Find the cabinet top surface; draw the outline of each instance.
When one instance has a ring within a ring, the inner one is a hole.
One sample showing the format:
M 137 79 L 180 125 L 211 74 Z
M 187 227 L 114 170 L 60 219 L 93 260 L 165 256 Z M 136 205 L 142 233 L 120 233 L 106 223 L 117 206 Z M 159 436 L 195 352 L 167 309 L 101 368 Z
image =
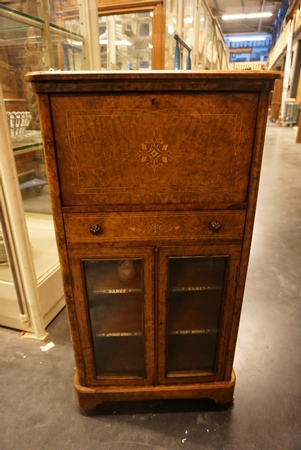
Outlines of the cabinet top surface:
M 76 79 L 80 80 L 91 79 L 118 79 L 131 78 L 135 79 L 139 78 L 146 79 L 162 79 L 166 78 L 171 79 L 183 78 L 192 79 L 224 78 L 229 79 L 233 79 L 242 77 L 245 79 L 271 79 L 280 78 L 281 74 L 279 71 L 275 71 L 263 70 L 259 71 L 231 70 L 222 71 L 216 70 L 192 71 L 180 70 L 172 70 L 168 71 L 164 70 L 155 70 L 137 71 L 133 70 L 129 71 L 92 71 L 39 71 L 26 73 L 27 81 L 42 80 L 72 80 Z
M 153 70 L 151 71 L 64 71 L 31 72 L 26 74 L 26 80 L 33 83 L 36 92 L 75 92 L 82 89 L 84 85 L 84 90 L 96 91 L 108 88 L 107 83 L 111 84 L 113 90 L 131 90 L 131 86 L 125 84 L 130 82 L 136 89 L 147 90 L 151 83 L 156 83 L 156 89 L 192 90 L 227 90 L 231 89 L 238 90 L 252 90 L 256 91 L 265 90 L 271 90 L 275 79 L 280 78 L 280 72 L 276 71 L 175 71 Z

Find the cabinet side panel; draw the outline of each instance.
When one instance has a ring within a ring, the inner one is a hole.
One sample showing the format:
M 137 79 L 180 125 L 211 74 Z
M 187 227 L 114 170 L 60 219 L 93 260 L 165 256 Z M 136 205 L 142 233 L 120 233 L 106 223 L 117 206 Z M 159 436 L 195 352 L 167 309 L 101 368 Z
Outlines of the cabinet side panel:
M 60 189 L 58 177 L 52 126 L 51 111 L 48 95 L 39 95 L 37 98 L 40 122 L 42 132 L 48 181 L 53 215 L 54 224 L 62 277 L 65 297 L 70 328 L 77 371 L 80 382 L 84 384 L 84 372 L 82 364 L 82 359 L 79 350 L 79 339 L 78 330 L 74 308 L 73 296 L 67 252 L 65 242 L 65 234 L 63 218 L 61 211 L 61 202 Z

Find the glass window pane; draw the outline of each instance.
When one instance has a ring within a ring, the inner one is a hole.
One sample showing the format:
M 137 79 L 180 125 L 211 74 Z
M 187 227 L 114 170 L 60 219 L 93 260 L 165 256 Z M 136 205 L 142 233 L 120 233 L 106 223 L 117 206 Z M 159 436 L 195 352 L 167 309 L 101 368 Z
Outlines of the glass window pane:
M 82 42 L 72 39 L 72 36 L 69 40 L 57 34 L 51 32 L 51 40 L 54 58 L 54 64 L 56 69 L 65 70 L 76 70 L 78 71 L 83 70 L 84 64 L 84 59 Z
M 167 335 L 167 372 L 200 371 L 207 371 L 214 372 L 217 341 L 220 323 L 221 306 L 223 298 L 226 263 L 226 257 L 189 257 L 187 258 L 169 258 L 169 265 L 168 323 Z
M 30 15 L 31 16 L 38 17 L 38 2 L 35 0 L 24 0 L 16 2 L 11 1 L 3 2 L 5 4 L 0 4 L 0 8 L 7 9 L 7 10 L 11 9 L 14 12 L 18 12 L 25 16 L 26 14 L 26 16 Z
M 142 259 L 126 259 L 124 260 L 88 260 L 83 263 L 86 281 L 86 289 L 91 325 L 97 375 L 131 375 L 141 377 L 145 377 L 143 335 L 143 297 L 142 270 Z
M 105 16 L 99 17 L 99 40 L 101 48 L 101 65 L 103 69 L 114 70 L 140 70 L 152 68 L 152 12 L 144 12 L 140 13 L 135 13 Z
M 50 200 L 47 181 L 39 119 L 35 96 L 29 83 L 23 82 L 26 72 L 44 70 L 43 47 L 40 29 L 22 24 L 2 17 L 0 21 L 0 36 L 3 44 L 0 51 L 3 64 L 0 71 L 0 80 L 3 90 L 7 118 L 20 188 L 25 212 L 41 214 L 51 214 Z
M 73 0 L 72 2 L 68 2 L 61 0 L 48 0 L 49 15 L 50 15 L 49 19 L 51 23 L 57 26 L 68 30 L 69 31 L 80 34 L 81 32 L 80 28 L 79 11 L 78 0 Z
M 14 154 L 18 176 L 18 179 L 21 192 L 24 210 L 26 213 L 45 214 L 51 215 L 51 207 L 44 159 L 44 155 L 41 142 L 39 145 L 39 132 L 28 132 L 24 138 L 24 145 L 19 141 L 13 141 Z M 37 141 L 31 146 L 27 141 Z

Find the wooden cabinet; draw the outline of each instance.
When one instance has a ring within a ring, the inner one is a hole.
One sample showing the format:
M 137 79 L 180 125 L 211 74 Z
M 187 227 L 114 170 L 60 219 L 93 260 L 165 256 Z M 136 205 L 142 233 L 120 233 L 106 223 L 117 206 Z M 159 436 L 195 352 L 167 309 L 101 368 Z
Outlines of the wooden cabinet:
M 232 402 L 235 382 L 233 362 L 252 234 L 270 92 L 278 74 L 274 72 L 131 72 L 33 73 L 26 75 L 37 94 L 57 236 L 77 371 L 74 383 L 79 406 L 90 409 L 104 401 L 139 399 L 209 397 L 220 403 Z

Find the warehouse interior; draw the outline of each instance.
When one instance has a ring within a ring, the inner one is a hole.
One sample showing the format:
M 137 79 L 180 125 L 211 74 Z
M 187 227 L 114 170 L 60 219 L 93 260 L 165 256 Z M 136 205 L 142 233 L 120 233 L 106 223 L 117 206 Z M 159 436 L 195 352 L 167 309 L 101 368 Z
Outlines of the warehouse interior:
M 300 60 L 301 2 L 293 0 L 289 2 L 202 0 L 200 9 L 198 1 L 133 1 L 126 5 L 114 1 L 84 2 L 54 0 L 50 2 L 10 1 L 0 3 L 1 60 L 0 81 L 2 90 L 1 111 L 9 120 L 1 120 L 1 198 L 0 333 L 2 344 L 0 356 L 0 390 L 3 408 L 0 417 L 1 449 L 12 450 L 68 448 L 72 449 L 129 450 L 157 449 L 164 450 L 185 448 L 210 450 L 277 449 L 296 450 L 300 448 L 301 388 L 299 373 L 301 364 L 300 261 L 301 224 L 300 194 L 301 132 L 298 126 L 301 97 Z M 77 404 L 73 384 L 76 364 L 73 351 L 55 234 L 36 98 L 25 78 L 25 73 L 52 68 L 63 70 L 145 70 L 150 69 L 189 70 L 189 63 L 195 71 L 259 70 L 277 70 L 280 75 L 271 94 L 266 126 L 263 157 L 251 250 L 234 361 L 236 382 L 233 402 L 221 405 L 205 398 L 103 402 L 93 410 L 80 408 Z M 110 46 L 109 14 L 117 21 L 118 9 L 129 30 L 138 21 L 143 38 L 152 33 L 152 46 L 134 51 L 127 43 Z M 164 19 L 175 14 L 183 23 L 180 39 L 175 38 L 177 27 L 170 36 Z M 12 119 L 16 112 L 30 114 L 30 122 L 18 136 Z M 228 14 L 247 15 L 268 12 L 268 17 L 236 20 L 222 20 Z M 208 27 L 202 30 L 202 20 L 194 29 L 187 18 L 189 13 L 192 17 L 203 12 Z M 253 35 L 265 37 L 265 46 L 249 44 Z M 43 36 L 47 15 L 50 32 L 47 39 Z M 209 42 L 209 22 L 212 26 L 211 45 L 206 48 L 202 42 Z M 241 47 L 229 38 L 243 37 Z M 95 25 L 101 34 L 95 39 Z M 252 60 L 254 54 L 261 55 L 259 60 Z M 94 21 L 98 9 L 98 26 Z

